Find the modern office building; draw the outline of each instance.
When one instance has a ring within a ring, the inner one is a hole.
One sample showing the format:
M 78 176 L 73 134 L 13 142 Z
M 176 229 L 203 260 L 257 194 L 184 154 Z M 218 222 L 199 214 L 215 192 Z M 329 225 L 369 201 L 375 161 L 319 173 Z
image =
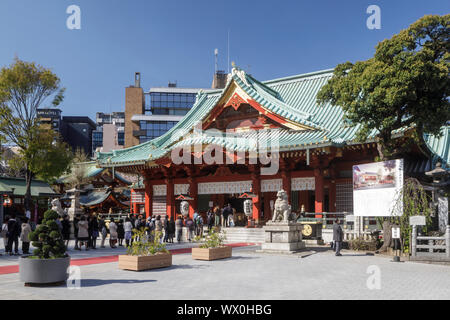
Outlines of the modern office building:
M 81 116 L 62 116 L 62 112 L 60 109 L 52 108 L 41 108 L 37 110 L 37 116 L 42 124 L 47 124 L 61 135 L 62 139 L 70 145 L 73 151 L 80 148 L 90 157 L 92 154 L 92 136 L 93 132 L 96 128 L 95 124 L 89 117 Z
M 92 145 L 92 152 L 100 151 L 105 152 L 115 149 L 120 149 L 124 146 L 125 142 L 125 112 L 120 112 L 104 113 L 98 112 L 96 115 L 96 119 L 97 129 L 93 132 Z
M 79 148 L 81 148 L 88 156 L 92 156 L 92 138 L 93 132 L 96 128 L 95 124 L 89 117 L 81 116 L 66 116 L 62 117 L 63 124 L 62 135 L 64 140 L 71 146 L 73 151 Z
M 37 117 L 40 118 L 40 123 L 50 125 L 52 129 L 60 133 L 61 133 L 62 123 L 62 112 L 60 109 L 54 108 L 40 108 L 42 109 L 37 109 Z
M 184 88 L 178 87 L 176 83 L 169 83 L 167 87 L 151 87 L 147 93 L 141 88 L 140 79 L 140 73 L 135 73 L 135 85 L 126 88 L 125 115 L 125 147 L 129 147 L 140 144 L 158 137 L 164 134 L 183 118 L 195 103 L 197 94 L 202 88 Z M 213 85 L 220 85 L 220 84 L 213 80 Z M 209 89 L 203 89 L 205 92 Z

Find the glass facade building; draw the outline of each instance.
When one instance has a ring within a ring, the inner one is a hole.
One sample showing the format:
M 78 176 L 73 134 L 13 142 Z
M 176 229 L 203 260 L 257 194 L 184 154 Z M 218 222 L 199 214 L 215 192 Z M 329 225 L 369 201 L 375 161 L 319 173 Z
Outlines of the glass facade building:
M 191 88 L 177 88 L 175 84 L 169 84 L 169 87 L 155 88 L 151 88 L 150 91 L 145 93 L 145 109 L 143 115 L 135 115 L 131 120 L 139 124 L 139 130 L 135 132 L 135 136 L 139 138 L 139 143 L 143 143 L 158 137 L 162 135 L 172 128 L 175 124 L 183 118 L 195 103 L 197 93 L 201 89 Z

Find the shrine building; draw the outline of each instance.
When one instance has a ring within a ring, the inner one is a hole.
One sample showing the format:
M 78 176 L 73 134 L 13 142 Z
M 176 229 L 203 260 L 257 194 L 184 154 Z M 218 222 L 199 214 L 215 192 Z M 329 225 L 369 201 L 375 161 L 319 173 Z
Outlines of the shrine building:
M 141 187 L 132 191 L 132 209 L 146 215 L 168 215 L 173 217 L 179 213 L 179 204 L 182 199 L 188 199 L 191 217 L 195 210 L 204 215 L 211 206 L 224 206 L 229 202 L 238 214 L 243 214 L 243 203 L 242 194 L 252 194 L 253 209 L 252 218 L 259 225 L 270 219 L 276 192 L 282 189 L 287 191 L 292 210 L 297 213 L 302 208 L 320 218 L 324 212 L 353 212 L 352 165 L 373 162 L 378 154 L 373 131 L 366 142 L 362 143 L 356 141 L 357 127 L 344 126 L 342 108 L 331 104 L 317 105 L 316 98 L 318 91 L 332 77 L 333 69 L 261 82 L 235 66 L 229 75 L 224 89 L 198 93 L 194 105 L 184 118 L 165 134 L 155 139 L 130 148 L 98 154 L 98 166 L 102 168 L 114 168 L 115 172 L 136 173 L 140 175 Z M 405 172 L 410 175 L 420 175 L 431 168 L 437 159 L 448 165 L 448 143 L 442 147 L 443 139 L 448 139 L 448 126 L 441 138 L 425 136 L 426 148 L 414 148 L 405 157 Z M 401 139 L 409 132 L 405 129 L 395 133 L 395 139 Z M 141 210 L 133 201 L 133 197 L 141 201 Z

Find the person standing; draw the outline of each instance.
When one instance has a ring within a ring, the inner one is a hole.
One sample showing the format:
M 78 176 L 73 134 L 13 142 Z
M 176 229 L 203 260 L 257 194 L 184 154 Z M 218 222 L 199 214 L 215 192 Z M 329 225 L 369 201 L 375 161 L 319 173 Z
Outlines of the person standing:
M 229 204 L 223 208 L 222 213 L 222 227 L 228 227 L 229 225 L 228 217 L 232 212 L 231 205 Z
M 32 230 L 31 229 L 31 225 L 29 224 L 29 220 L 26 216 L 21 226 L 21 230 L 20 239 L 22 242 L 22 254 L 29 254 L 30 243 L 29 236 Z
M 169 236 L 169 232 L 168 227 L 169 229 L 169 222 L 167 214 L 164 218 L 163 223 L 164 237 L 163 242 L 168 242 Z
M 156 218 L 155 223 L 155 237 L 159 231 L 159 233 L 161 233 L 163 229 L 162 220 L 161 222 L 161 217 L 159 214 Z M 161 235 L 160 234 L 159 242 L 162 242 L 163 239 Z
M 168 222 L 168 241 L 171 243 L 173 243 L 173 240 L 175 236 L 175 231 L 176 229 L 175 222 L 171 216 Z
M 109 223 L 110 237 L 110 247 L 112 248 L 116 248 L 116 244 L 118 236 L 117 231 L 117 226 L 114 220 L 114 218 L 111 218 L 111 222 Z
M 132 237 L 132 230 L 133 228 L 131 220 L 129 217 L 127 217 L 124 224 L 125 240 L 126 245 L 127 249 L 130 245 L 130 244 Z
M 78 237 L 79 229 L 78 225 L 80 220 L 78 215 L 75 215 L 73 221 L 74 235 L 75 239 L 75 243 L 74 250 L 78 250 L 79 249 L 78 242 L 79 242 Z
M 118 238 L 119 246 L 123 246 L 123 242 L 125 235 L 123 219 L 119 219 L 117 224 L 117 228 Z
M 214 224 L 214 214 L 212 210 L 213 209 L 209 209 L 207 213 L 207 217 L 208 233 L 211 230 Z
M 5 255 L 9 254 L 8 247 L 8 236 L 7 238 L 8 230 L 8 226 L 9 216 L 6 216 L 3 222 L 1 232 L 1 236 L 3 239 L 3 241 L 5 249 Z
M 89 238 L 89 231 L 88 233 L 89 224 L 84 215 L 83 215 L 77 225 L 78 225 L 78 234 L 77 241 L 79 245 L 80 246 L 76 248 L 81 251 L 81 247 L 85 244 L 85 250 L 87 251 L 89 250 L 88 246 Z
M 103 216 L 100 216 L 98 221 L 98 225 L 99 231 L 101 235 L 101 248 L 105 248 L 105 242 L 107 235 L 108 232 L 105 221 Z
M 13 243 L 14 245 L 14 254 L 17 255 L 19 254 L 18 244 L 19 240 L 19 237 L 21 229 L 18 219 L 16 221 L 16 217 L 15 213 L 13 213 L 10 218 L 8 222 L 8 231 L 7 235 L 8 239 L 8 251 L 10 255 L 13 255 Z
M 200 215 L 198 215 L 196 219 L 196 236 L 200 236 L 201 238 L 203 235 L 203 217 Z
M 61 223 L 62 225 L 62 237 L 67 248 L 70 240 L 70 234 L 71 230 L 70 229 L 70 225 L 69 216 L 67 215 L 65 215 Z
M 193 220 L 188 216 L 186 220 L 187 235 L 187 239 L 190 243 L 191 242 L 194 235 L 195 228 Z
M 96 245 L 97 239 L 99 235 L 99 226 L 97 216 L 94 212 L 94 214 L 90 219 L 90 227 L 91 231 L 90 238 L 90 246 L 92 249 L 96 249 Z
M 335 255 L 337 256 L 341 256 L 341 255 L 340 251 L 342 247 L 343 236 L 343 231 L 341 227 L 338 219 L 336 219 L 334 224 L 333 227 L 333 238 L 335 249 Z
M 214 209 L 215 223 L 213 224 L 217 227 L 221 226 L 220 225 L 221 217 L 221 211 L 219 207 L 217 205 Z
M 177 236 L 177 241 L 178 243 L 181 242 L 182 237 L 183 223 L 182 217 L 183 216 L 179 215 L 175 223 L 176 230 Z

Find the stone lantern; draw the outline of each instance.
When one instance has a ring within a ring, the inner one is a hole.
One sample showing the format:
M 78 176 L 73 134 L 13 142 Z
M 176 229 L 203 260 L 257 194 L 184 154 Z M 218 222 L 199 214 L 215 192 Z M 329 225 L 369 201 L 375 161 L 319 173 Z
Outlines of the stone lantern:
M 432 170 L 425 173 L 427 176 L 431 176 L 433 180 L 433 203 L 438 214 L 438 222 L 440 231 L 445 231 L 447 225 L 449 225 L 448 203 L 448 199 L 444 195 L 444 188 L 449 185 L 447 179 L 449 174 L 446 170 L 442 168 L 441 162 L 437 162 L 435 169 Z

